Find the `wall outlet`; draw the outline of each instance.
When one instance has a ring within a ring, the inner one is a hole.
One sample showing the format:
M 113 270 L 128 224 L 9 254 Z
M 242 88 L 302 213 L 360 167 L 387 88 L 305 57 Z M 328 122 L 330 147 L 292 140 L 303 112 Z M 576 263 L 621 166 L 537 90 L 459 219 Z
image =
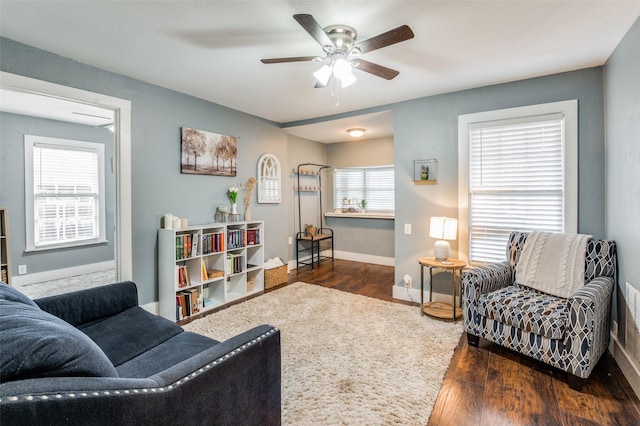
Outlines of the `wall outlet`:
M 407 288 L 411 288 L 412 286 L 412 278 L 410 275 L 406 274 L 405 274 L 403 278 L 404 282 L 404 286 Z
M 21 265 L 18 265 L 18 274 L 21 275 L 27 274 L 27 265 L 23 265 L 25 264 Z
M 292 238 L 290 235 L 288 238 L 288 245 L 292 245 Z
M 412 228 L 411 224 L 404 224 L 404 234 L 409 235 L 412 233 Z

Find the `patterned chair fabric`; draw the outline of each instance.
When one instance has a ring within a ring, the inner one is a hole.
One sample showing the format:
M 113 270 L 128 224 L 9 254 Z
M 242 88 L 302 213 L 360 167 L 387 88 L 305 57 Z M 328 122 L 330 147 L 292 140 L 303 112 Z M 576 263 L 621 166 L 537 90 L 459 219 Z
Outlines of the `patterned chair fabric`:
M 616 264 L 616 251 L 615 242 L 592 239 L 587 246 L 585 277 L 585 285 L 566 299 L 554 296 L 515 283 L 515 269 L 528 234 L 520 232 L 512 232 L 507 243 L 507 260 L 482 267 L 467 269 L 462 272 L 464 328 L 468 335 L 480 337 L 511 349 L 558 368 L 579 378 L 586 379 L 608 346 L 611 297 L 615 282 Z

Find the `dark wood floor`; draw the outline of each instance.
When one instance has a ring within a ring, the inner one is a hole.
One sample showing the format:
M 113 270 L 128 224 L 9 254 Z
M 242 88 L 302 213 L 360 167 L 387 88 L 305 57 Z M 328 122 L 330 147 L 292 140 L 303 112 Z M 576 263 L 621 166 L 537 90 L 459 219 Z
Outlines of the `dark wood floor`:
M 612 356 L 607 352 L 592 373 L 581 393 L 572 390 L 568 387 L 564 373 L 494 344 L 484 341 L 477 348 L 468 346 L 463 334 L 447 372 L 428 425 L 432 426 L 457 425 L 640 425 L 640 402 L 618 367 Z M 394 275 L 392 267 L 337 260 L 333 263 L 324 263 L 312 271 L 308 266 L 289 273 L 288 283 L 301 281 L 399 303 L 407 303 L 391 298 Z M 420 312 L 416 304 L 416 316 Z

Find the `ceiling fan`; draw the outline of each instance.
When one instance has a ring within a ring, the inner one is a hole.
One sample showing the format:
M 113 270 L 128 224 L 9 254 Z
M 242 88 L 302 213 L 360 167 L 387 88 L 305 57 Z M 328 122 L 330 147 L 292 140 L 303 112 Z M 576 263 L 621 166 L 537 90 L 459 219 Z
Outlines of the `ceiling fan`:
M 292 17 L 317 41 L 325 52 L 326 56 L 307 56 L 280 58 L 262 59 L 262 63 L 267 64 L 309 61 L 327 61 L 324 66 L 314 73 L 317 80 L 316 88 L 327 86 L 329 82 L 334 80 L 339 81 L 342 87 L 346 87 L 357 80 L 350 71 L 354 68 L 388 80 L 395 78 L 400 72 L 360 58 L 360 55 L 413 38 L 414 34 L 408 25 L 403 25 L 356 44 L 357 31 L 348 25 L 333 25 L 323 28 L 318 23 L 311 14 L 297 14 Z

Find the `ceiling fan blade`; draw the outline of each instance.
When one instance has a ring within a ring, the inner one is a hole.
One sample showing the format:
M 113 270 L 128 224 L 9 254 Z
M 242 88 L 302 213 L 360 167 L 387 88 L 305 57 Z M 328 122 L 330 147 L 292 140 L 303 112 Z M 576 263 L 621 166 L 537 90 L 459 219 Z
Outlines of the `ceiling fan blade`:
M 279 58 L 261 59 L 261 62 L 265 64 L 284 63 L 289 62 L 293 62 L 312 61 L 318 59 L 318 56 L 306 56 L 302 57 L 293 57 Z
M 312 15 L 308 14 L 297 14 L 293 15 L 294 19 L 321 45 L 323 49 L 327 46 L 334 47 L 333 43 L 323 29 L 313 17 Z
M 406 25 L 401 26 L 356 44 L 355 47 L 359 48 L 362 54 L 401 42 L 413 38 L 414 34 L 410 27 Z
M 388 68 L 378 64 L 374 63 L 361 59 L 357 59 L 352 62 L 353 68 L 370 73 L 377 76 L 385 79 L 390 80 L 396 77 L 399 73 L 399 71 Z

